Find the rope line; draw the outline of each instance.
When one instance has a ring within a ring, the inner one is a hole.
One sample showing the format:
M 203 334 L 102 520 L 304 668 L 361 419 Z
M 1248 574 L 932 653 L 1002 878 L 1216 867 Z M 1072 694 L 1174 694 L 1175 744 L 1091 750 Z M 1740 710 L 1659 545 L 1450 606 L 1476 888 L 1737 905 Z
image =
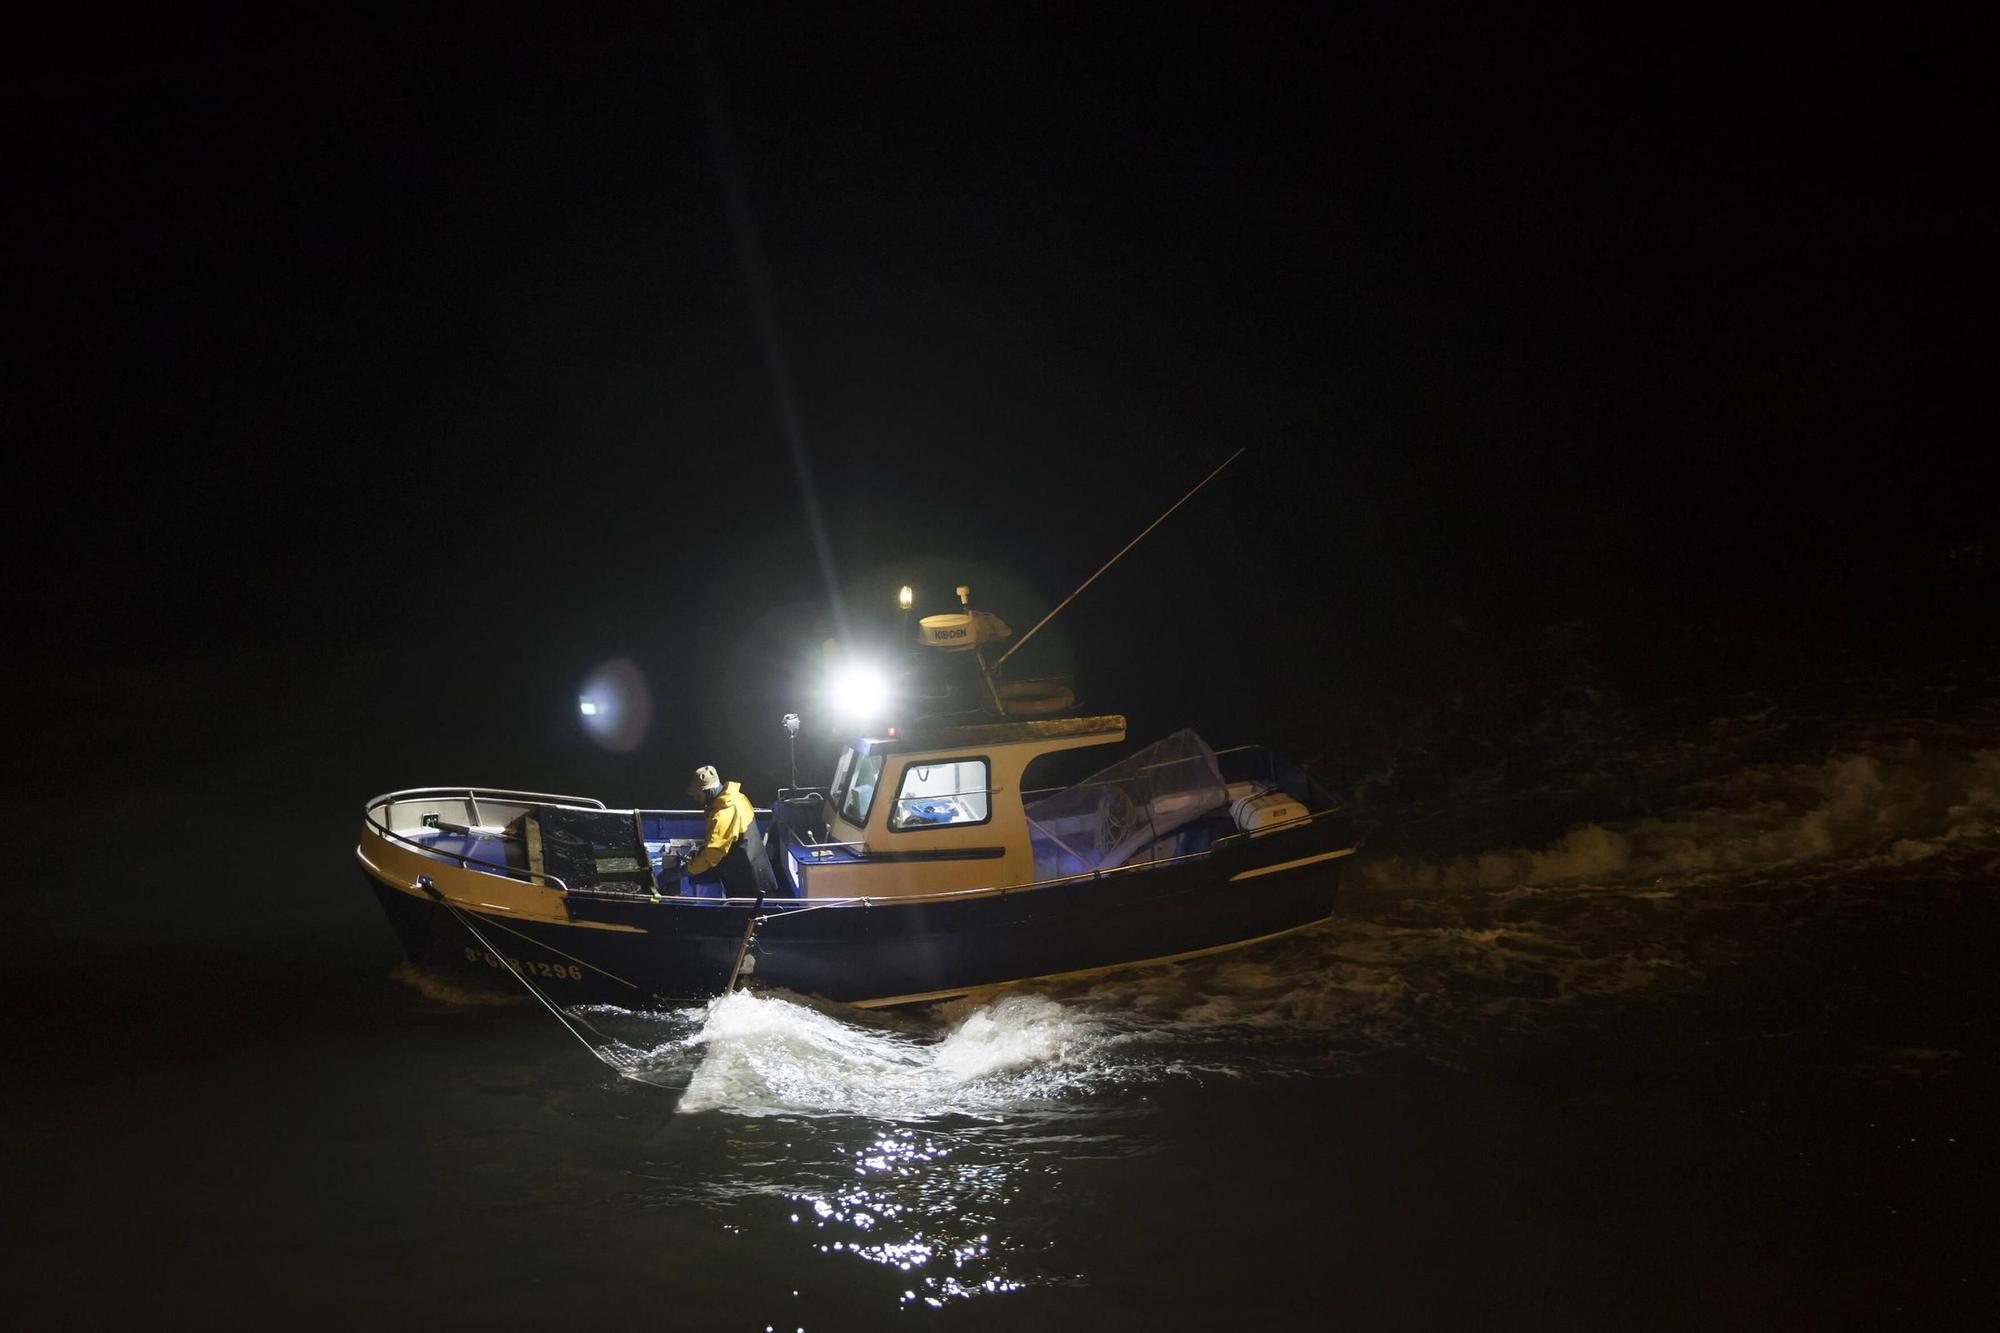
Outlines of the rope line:
M 453 904 L 445 902 L 445 906 L 485 949 L 499 959 L 501 963 L 585 1048 L 606 1065 L 621 1071 L 630 1071 L 638 1065 L 638 1054 L 615 1039 L 607 1036 L 583 1019 L 566 1014 L 523 974 L 505 954 L 494 946 L 472 922 L 466 913 Z M 578 1024 L 594 1035 L 605 1045 L 595 1045 L 578 1030 Z
M 528 942 L 598 973 L 635 990 L 639 989 L 637 984 L 616 975 L 583 959 L 567 953 L 497 920 L 488 923 Z

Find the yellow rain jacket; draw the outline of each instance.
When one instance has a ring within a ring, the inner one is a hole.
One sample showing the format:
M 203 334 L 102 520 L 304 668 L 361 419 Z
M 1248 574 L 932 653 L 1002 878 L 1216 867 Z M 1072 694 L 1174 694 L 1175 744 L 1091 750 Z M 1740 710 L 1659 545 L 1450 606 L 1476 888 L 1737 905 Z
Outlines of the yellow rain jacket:
M 687 875 L 698 875 L 718 865 L 746 830 L 755 835 L 755 815 L 752 803 L 741 793 L 739 781 L 730 780 L 706 808 L 707 821 L 705 845 L 684 867 Z

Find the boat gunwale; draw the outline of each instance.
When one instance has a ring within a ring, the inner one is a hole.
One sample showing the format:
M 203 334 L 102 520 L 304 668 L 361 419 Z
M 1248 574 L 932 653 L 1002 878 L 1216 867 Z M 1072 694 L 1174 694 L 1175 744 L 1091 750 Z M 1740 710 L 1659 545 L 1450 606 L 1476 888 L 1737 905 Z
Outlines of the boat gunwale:
M 385 838 L 479 874 L 498 871 L 494 877 L 533 884 L 537 879 L 552 883 L 565 897 L 646 907 L 667 906 L 686 908 L 775 908 L 760 915 L 760 923 L 824 908 L 879 907 L 928 904 L 1041 890 L 1071 884 L 1099 881 L 1116 875 L 1209 858 L 1220 848 L 1250 839 L 1301 829 L 1331 815 L 1345 813 L 1339 805 L 1263 829 L 1239 830 L 1216 839 L 1204 850 L 1165 858 L 1158 858 L 1017 885 L 989 886 L 914 894 L 785 899 L 776 902 L 796 902 L 799 906 L 778 906 L 768 898 L 691 898 L 679 894 L 651 896 L 600 893 L 585 888 L 572 888 L 556 876 L 522 867 L 503 866 L 435 848 L 386 827 L 374 817 L 379 806 L 411 795 L 480 793 L 496 797 L 523 799 L 529 804 L 554 808 L 586 809 L 616 814 L 665 814 L 698 812 L 614 810 L 588 797 L 564 797 L 557 801 L 537 799 L 541 794 L 486 788 L 423 787 L 388 793 L 372 799 L 363 810 L 366 826 Z M 1312 860 L 1332 859 L 1353 854 L 1358 847 L 1351 845 Z M 590 805 L 565 805 L 568 800 L 589 801 Z M 364 857 L 360 858 L 372 870 L 377 869 Z
M 495 876 L 515 883 L 545 881 L 567 896 L 572 890 L 560 877 L 525 867 L 514 867 L 487 862 L 458 853 L 445 852 L 388 827 L 376 817 L 377 811 L 404 798 L 447 795 L 477 802 L 481 795 L 547 808 L 608 811 L 602 801 L 590 797 L 495 788 L 432 786 L 392 791 L 375 796 L 364 804 L 364 824 L 385 839 L 476 872 L 503 871 L 504 875 Z M 377 869 L 362 855 L 360 859 L 372 870 Z

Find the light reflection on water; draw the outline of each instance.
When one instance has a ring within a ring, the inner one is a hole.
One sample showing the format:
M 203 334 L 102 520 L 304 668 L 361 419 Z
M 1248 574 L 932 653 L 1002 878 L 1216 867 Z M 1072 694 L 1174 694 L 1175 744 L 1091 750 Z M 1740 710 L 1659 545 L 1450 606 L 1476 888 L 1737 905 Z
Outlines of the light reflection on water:
M 647 1198 L 656 1205 L 696 1205 L 716 1214 L 723 1228 L 768 1243 L 776 1232 L 802 1238 L 808 1254 L 862 1262 L 896 1304 L 932 1306 L 1075 1278 L 1054 1265 L 1053 1213 L 1060 1212 L 1068 1166 L 1144 1150 L 1130 1111 L 1111 1114 L 1092 1093 L 1156 1077 L 1171 1066 L 1138 1059 L 1147 1039 L 1039 995 L 1014 995 L 916 1020 L 833 1010 L 777 995 L 738 993 L 698 1007 L 657 1015 L 592 1015 L 648 1054 L 632 1078 L 678 1094 L 674 1120 L 703 1142 L 701 1178 L 689 1178 L 677 1162 L 654 1163 Z
M 704 1179 L 686 1180 L 681 1161 L 652 1162 L 644 1200 L 654 1206 L 700 1209 L 725 1231 L 748 1238 L 782 1271 L 811 1273 L 817 1263 L 849 1267 L 846 1279 L 826 1270 L 836 1285 L 873 1293 L 888 1305 L 932 1305 L 1074 1279 L 1056 1263 L 1065 1171 L 1056 1154 L 1058 1141 L 987 1125 L 919 1128 L 823 1118 L 791 1123 L 761 1122 L 787 1135 L 782 1142 L 732 1140 L 716 1161 L 713 1139 L 703 1138 Z M 1130 1147 L 1109 1142 L 1098 1145 L 1099 1156 L 1124 1154 Z
M 855 1181 L 825 1190 L 800 1192 L 790 1197 L 803 1208 L 790 1214 L 791 1221 L 831 1235 L 814 1246 L 821 1254 L 844 1254 L 913 1276 L 898 1298 L 902 1304 L 920 1301 L 937 1308 L 947 1300 L 1015 1291 L 1027 1285 L 1027 1279 L 1001 1270 L 992 1234 L 999 1227 L 1011 1170 L 1001 1163 L 964 1160 L 957 1143 L 907 1128 L 878 1134 L 872 1143 L 853 1150 Z

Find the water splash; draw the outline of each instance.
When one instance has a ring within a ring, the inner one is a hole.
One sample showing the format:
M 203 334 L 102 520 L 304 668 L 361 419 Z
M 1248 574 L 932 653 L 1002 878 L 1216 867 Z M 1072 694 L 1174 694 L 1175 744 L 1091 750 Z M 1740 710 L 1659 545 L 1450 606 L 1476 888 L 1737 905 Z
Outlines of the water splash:
M 830 1013 L 782 996 L 737 992 L 710 1002 L 699 1030 L 653 1051 L 652 1072 L 696 1058 L 679 1105 L 684 1113 L 717 1110 L 743 1115 L 850 1115 L 906 1121 L 950 1115 L 989 1116 L 1021 1105 L 1053 1101 L 1107 1073 L 1099 1057 L 1115 1036 L 1052 1000 L 1036 995 L 1014 995 L 949 1016 L 942 1036 Z
M 1020 1205 L 1027 1178 L 1044 1190 L 1053 1176 L 1083 1157 L 1123 1155 L 1137 1146 L 1104 1126 L 1104 1107 L 1085 1093 L 1149 1075 L 1143 1061 L 1120 1054 L 1133 1035 L 1046 996 L 1022 993 L 902 1017 L 824 1006 L 780 994 L 735 992 L 703 1005 L 663 1014 L 599 1014 L 606 1024 L 668 1033 L 647 1052 L 634 1078 L 668 1086 L 685 1079 L 677 1107 L 684 1130 L 714 1140 L 726 1154 L 747 1154 L 743 1168 L 691 1181 L 667 1171 L 648 1197 L 711 1207 L 728 1216 L 775 1221 L 819 1257 L 857 1263 L 897 1306 L 940 1307 L 1069 1278 L 1049 1261 L 1048 1219 Z M 789 1161 L 783 1185 L 772 1180 L 773 1159 Z M 1092 1123 L 1080 1134 L 1072 1119 L 1080 1112 Z

